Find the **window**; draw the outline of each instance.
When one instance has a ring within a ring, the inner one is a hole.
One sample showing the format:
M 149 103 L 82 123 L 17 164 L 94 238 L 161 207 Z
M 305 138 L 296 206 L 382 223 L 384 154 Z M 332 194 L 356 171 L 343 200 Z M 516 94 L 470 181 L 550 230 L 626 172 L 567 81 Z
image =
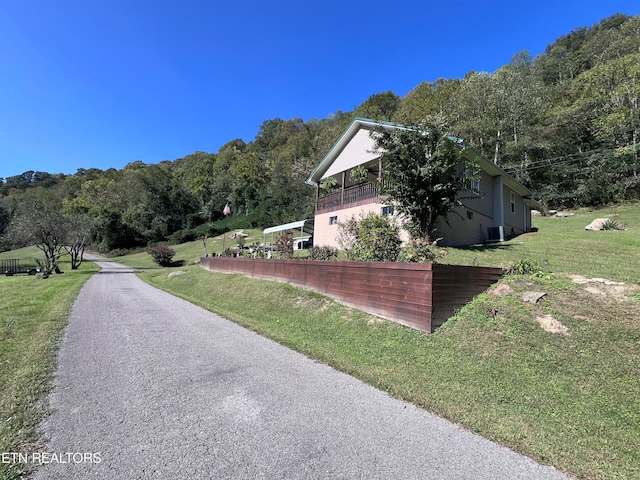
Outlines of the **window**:
M 468 220 L 472 220 L 473 218 L 473 212 L 469 210 L 467 210 L 467 218 Z
M 470 182 L 470 190 L 475 193 L 478 194 L 480 193 L 480 181 L 479 177 L 476 179 L 471 179 Z
M 510 210 L 512 214 L 515 214 L 516 210 L 516 203 L 515 194 L 512 190 L 510 193 Z
M 329 223 L 330 225 L 334 225 L 338 223 L 338 217 L 336 216 L 333 216 L 329 217 Z
M 381 210 L 381 214 L 382 216 L 386 216 L 393 215 L 394 213 L 394 208 L 391 206 L 383 206 Z

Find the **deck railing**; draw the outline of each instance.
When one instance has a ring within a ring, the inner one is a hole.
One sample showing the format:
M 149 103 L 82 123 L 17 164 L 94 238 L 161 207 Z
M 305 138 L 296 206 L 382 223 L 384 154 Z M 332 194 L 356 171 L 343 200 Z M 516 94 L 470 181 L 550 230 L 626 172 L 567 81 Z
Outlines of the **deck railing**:
M 371 183 L 364 183 L 348 187 L 342 190 L 318 197 L 316 208 L 317 213 L 321 213 L 351 206 L 355 206 L 368 203 L 373 203 L 378 197 L 378 190 L 377 186 Z

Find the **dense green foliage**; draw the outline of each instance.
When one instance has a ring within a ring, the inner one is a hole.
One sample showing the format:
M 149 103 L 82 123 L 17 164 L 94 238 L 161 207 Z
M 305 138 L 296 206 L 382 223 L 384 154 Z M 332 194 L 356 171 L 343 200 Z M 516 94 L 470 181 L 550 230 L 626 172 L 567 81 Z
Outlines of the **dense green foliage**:
M 0 181 L 0 236 L 5 231 L 29 191 L 45 190 L 56 195 L 64 211 L 87 214 L 95 221 L 96 229 L 91 241 L 102 250 L 126 249 L 170 238 L 185 241 L 221 233 L 224 229 L 265 227 L 312 217 L 315 190 L 304 182 L 355 116 L 409 125 L 447 124 L 447 133 L 462 139 L 523 183 L 548 207 L 596 206 L 640 197 L 640 165 L 638 154 L 640 114 L 640 16 L 614 15 L 590 27 L 579 28 L 553 41 L 542 54 L 533 59 L 527 52 L 515 53 L 511 62 L 492 73 L 471 71 L 463 78 L 422 82 L 403 98 L 390 91 L 374 94 L 351 112 L 339 111 L 324 119 L 270 119 L 261 124 L 254 141 L 231 140 L 216 153 L 196 152 L 179 159 L 151 165 L 136 160 L 121 170 L 80 169 L 72 175 L 30 171 Z M 234 214 L 222 221 L 222 208 L 229 201 Z
M 460 193 L 467 188 L 476 168 L 465 160 L 463 151 L 454 144 L 438 126 L 432 125 L 425 128 L 407 129 L 396 129 L 389 131 L 382 131 L 376 139 L 376 147 L 383 152 L 381 157 L 384 166 L 378 188 L 380 193 L 387 196 L 397 211 L 407 219 L 408 230 L 414 239 L 423 239 L 428 243 L 435 233 L 435 225 L 438 219 L 445 218 L 455 206 L 461 206 L 463 197 Z
M 396 262 L 400 250 L 401 242 L 399 225 L 392 217 L 369 213 L 358 218 L 352 217 L 339 224 L 338 242 L 349 260 L 372 262 L 380 261 L 385 262 Z

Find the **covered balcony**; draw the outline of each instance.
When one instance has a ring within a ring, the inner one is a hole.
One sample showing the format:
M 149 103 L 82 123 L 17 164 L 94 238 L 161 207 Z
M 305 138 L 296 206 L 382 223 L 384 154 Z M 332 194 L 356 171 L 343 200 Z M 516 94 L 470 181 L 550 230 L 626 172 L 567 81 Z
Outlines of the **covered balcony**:
M 316 213 L 325 213 L 346 208 L 377 202 L 379 197 L 377 184 L 375 180 L 380 176 L 380 166 L 377 160 L 366 165 L 361 165 L 326 178 L 322 180 L 317 189 L 316 206 Z

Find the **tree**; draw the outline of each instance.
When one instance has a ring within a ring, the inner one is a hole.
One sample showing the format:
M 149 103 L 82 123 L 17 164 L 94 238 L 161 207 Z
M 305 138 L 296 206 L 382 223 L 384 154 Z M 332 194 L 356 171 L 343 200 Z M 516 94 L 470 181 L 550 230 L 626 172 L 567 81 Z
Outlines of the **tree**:
M 94 218 L 85 213 L 75 213 L 67 214 L 65 219 L 67 228 L 66 239 L 64 248 L 71 258 L 71 270 L 77 270 L 83 260 L 83 256 L 86 244 L 90 239 L 93 233 Z
M 36 245 L 45 255 L 45 261 L 41 266 L 43 278 L 47 278 L 55 271 L 59 271 L 58 263 L 65 241 L 68 227 L 59 204 L 49 195 L 42 194 L 31 198 L 25 202 L 22 209 L 13 219 L 9 227 L 9 240 L 16 246 Z
M 413 238 L 428 241 L 435 235 L 437 219 L 448 215 L 454 207 L 461 205 L 462 197 L 458 194 L 467 188 L 477 167 L 465 157 L 464 150 L 445 135 L 440 127 L 433 125 L 427 127 L 409 128 L 379 129 L 375 134 L 375 147 L 382 152 L 382 175 L 379 182 L 379 194 L 387 196 L 397 212 L 406 217 L 408 229 Z

